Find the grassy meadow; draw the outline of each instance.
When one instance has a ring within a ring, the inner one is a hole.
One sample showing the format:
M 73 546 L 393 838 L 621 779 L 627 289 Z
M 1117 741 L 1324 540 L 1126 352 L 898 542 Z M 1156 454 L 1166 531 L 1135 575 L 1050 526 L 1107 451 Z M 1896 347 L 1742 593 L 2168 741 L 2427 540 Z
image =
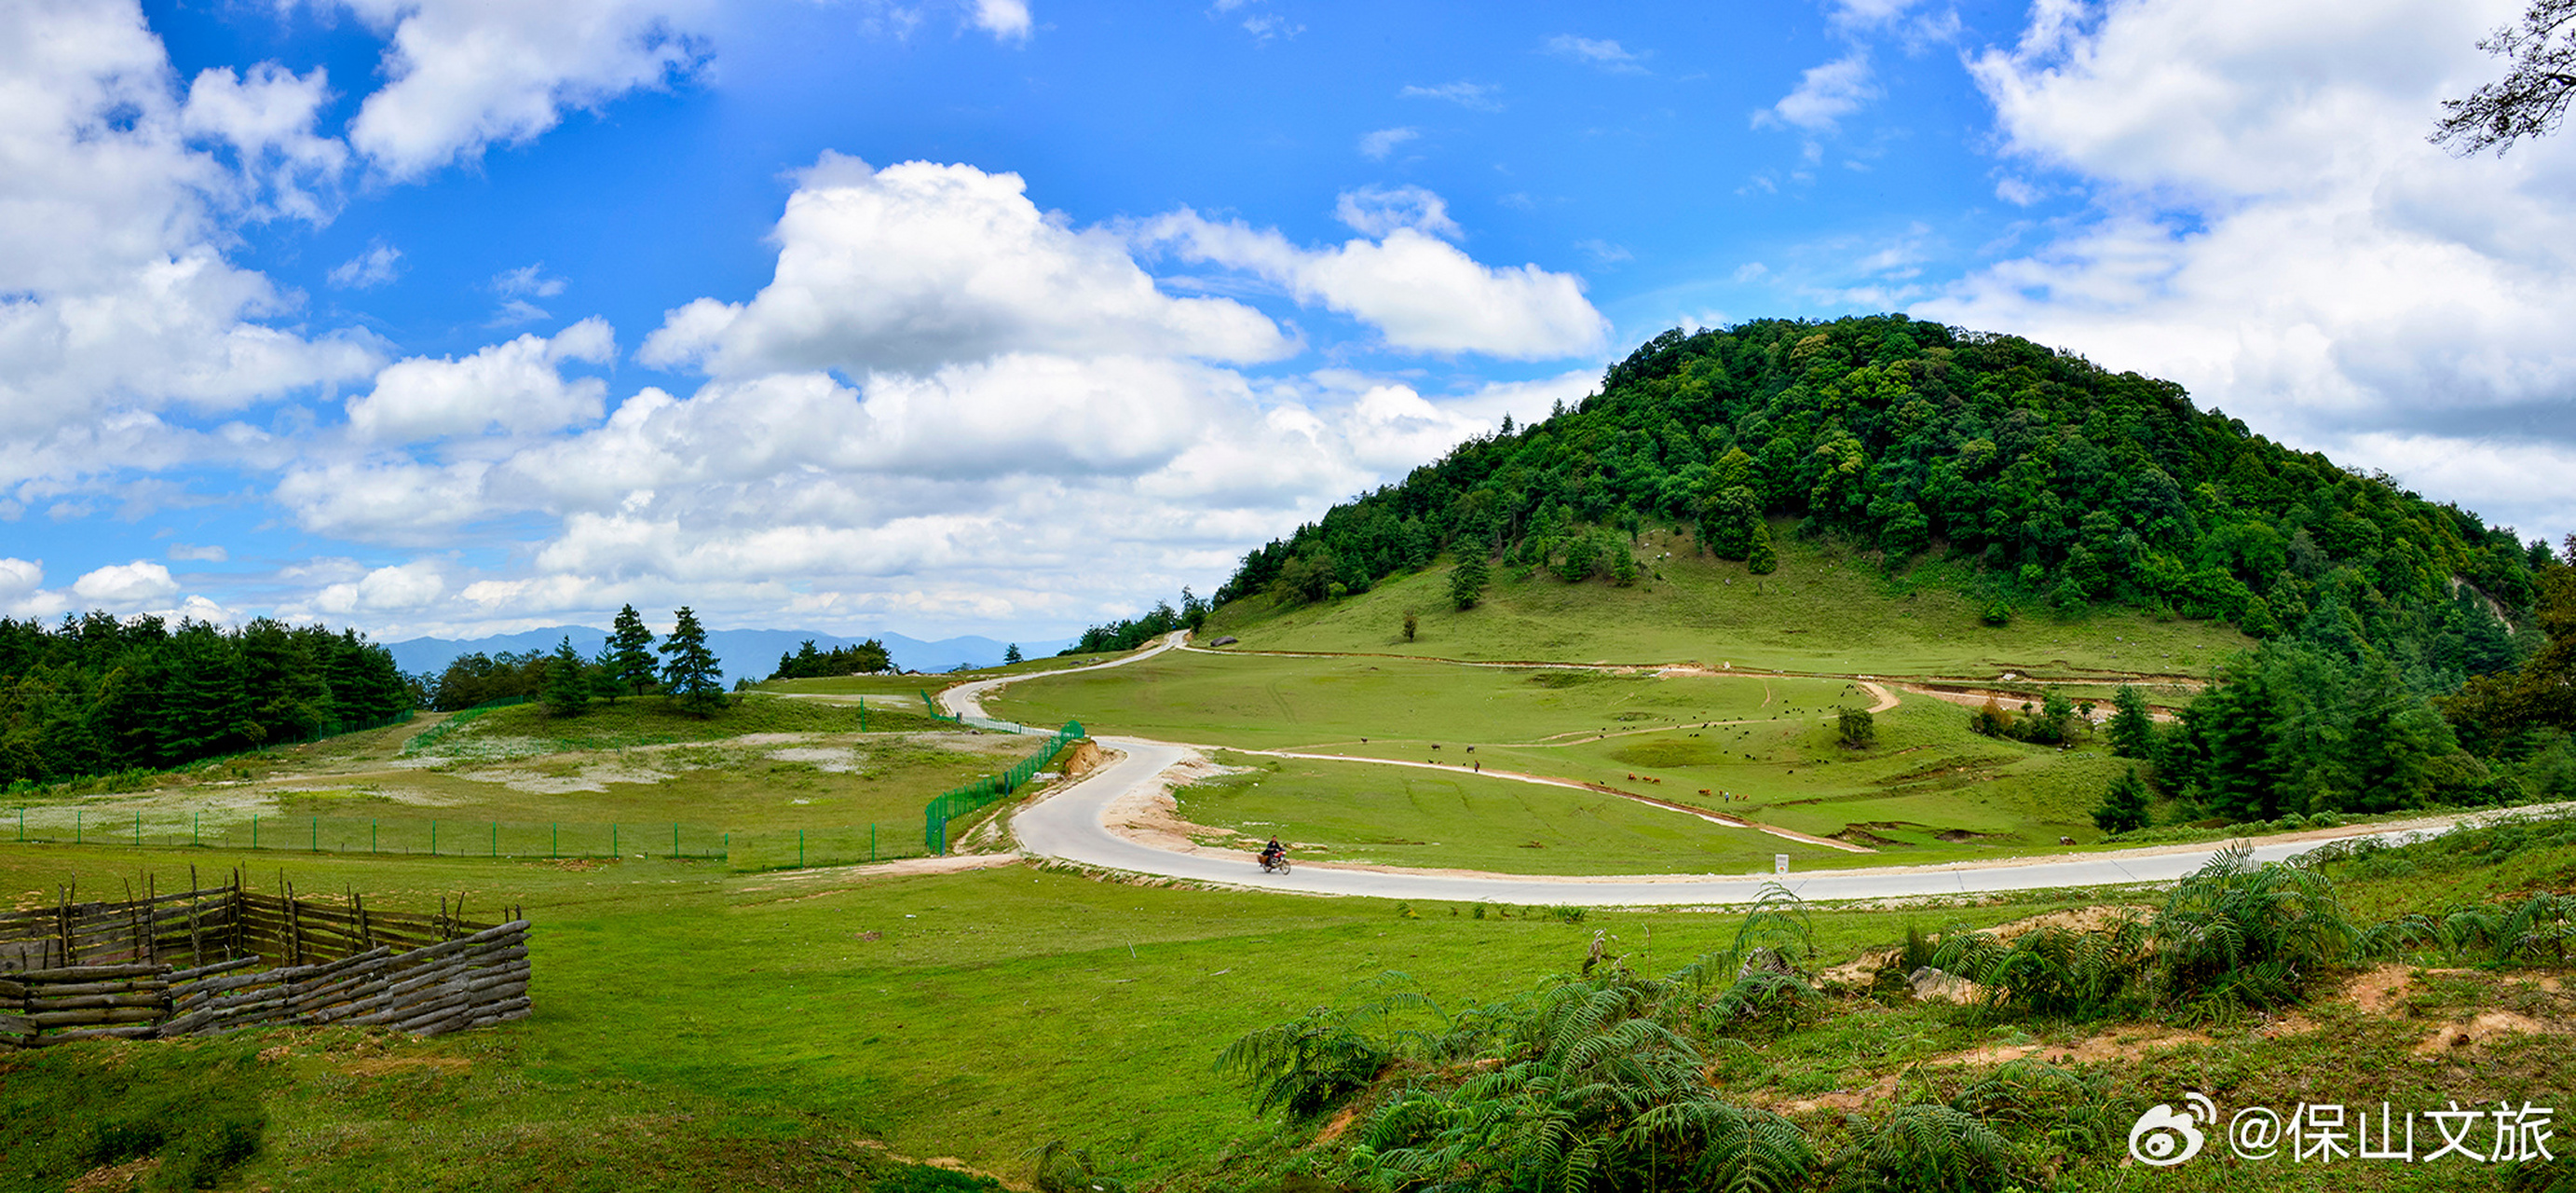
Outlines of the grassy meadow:
M 149 845 L 203 844 L 348 852 L 593 856 L 731 853 L 737 867 L 758 869 L 812 860 L 902 856 L 922 852 L 922 805 L 943 791 L 1007 768 L 1033 749 L 1034 739 L 962 729 L 912 712 L 870 710 L 869 732 L 859 733 L 855 709 L 844 703 L 753 695 L 709 719 L 678 712 L 658 696 L 594 705 L 575 717 L 553 717 L 533 703 L 451 718 L 417 717 L 409 724 L 251 755 L 159 776 L 148 783 L 25 793 L 25 832 L 49 840 L 96 838 Z M 16 839 L 21 823 L 15 807 L 0 811 L 0 837 Z
M 1091 730 L 1257 750 L 1438 763 L 1449 773 L 1280 759 L 1259 800 L 1239 799 L 1249 779 L 1217 784 L 1230 798 L 1185 797 L 1210 829 L 1264 838 L 1274 825 L 1323 858 L 1438 867 L 1509 870 L 1514 857 L 1534 872 L 1594 874 L 1763 869 L 1783 850 L 1805 865 L 1839 866 L 1949 861 L 2060 849 L 2061 836 L 2088 844 L 2102 838 L 2088 814 L 2122 766 L 2095 743 L 2065 752 L 1971 733 L 1967 708 L 1914 693 L 1874 717 L 1876 742 L 1863 750 L 1840 745 L 1835 727 L 1841 709 L 1870 707 L 1878 696 L 1850 680 L 1746 673 L 1666 674 L 1471 665 L 1388 657 L 1296 657 L 1176 651 L 1128 667 L 1012 685 L 986 704 L 999 715 L 1036 723 L 1079 713 Z M 1471 767 L 1573 780 L 1857 843 L 1879 852 L 1853 853 L 1725 828 L 1647 807 L 1606 810 L 1602 795 L 1480 777 Z M 1462 806 L 1501 817 L 1480 828 Z
M 1995 677 L 2008 673 L 2074 682 L 2141 676 L 2205 677 L 2212 664 L 2254 643 L 2229 625 L 2102 608 L 2069 617 L 2033 604 L 2000 628 L 1982 623 L 1980 602 L 1963 592 L 1984 581 L 1940 560 L 1926 560 L 1892 576 L 1872 561 L 1835 545 L 1800 541 L 1775 525 L 1780 566 L 1772 576 L 1753 576 L 1744 564 L 1696 554 L 1690 538 L 1661 529 L 1645 531 L 1635 549 L 1647 568 L 1638 586 L 1621 590 L 1598 580 L 1574 586 L 1543 572 L 1499 565 L 1480 605 L 1458 612 L 1448 598 L 1448 564 L 1394 577 L 1345 600 L 1282 609 L 1261 596 L 1218 609 L 1199 637 L 1238 636 L 1237 649 L 1367 653 L 1474 660 L 1652 664 L 1694 662 L 1706 666 L 1912 677 Z M 1407 610 L 1418 615 L 1417 635 L 1407 642 L 1400 631 Z
M 1060 1139 L 1131 1189 L 1271 1191 L 1284 1176 L 1328 1169 L 1334 1153 L 1312 1142 L 1324 1119 L 1256 1115 L 1212 1060 L 1227 1040 L 1325 1004 L 1350 1005 L 1392 970 L 1449 1009 L 1502 998 L 1578 966 L 1596 931 L 1638 973 L 1661 973 L 1732 941 L 1740 916 L 1724 910 L 1594 910 L 1575 920 L 1543 908 L 1433 905 L 1120 884 L 1021 864 L 958 874 L 872 877 L 856 869 L 745 876 L 690 862 L 559 863 L 457 859 L 300 858 L 60 847 L 0 848 L 0 893 L 33 905 L 73 880 L 92 890 L 152 871 L 164 888 L 198 868 L 245 861 L 260 885 L 291 879 L 302 892 L 356 889 L 378 907 L 415 908 L 462 895 L 469 910 L 523 902 L 536 923 L 532 1019 L 427 1042 L 335 1029 L 285 1029 L 202 1043 L 85 1044 L 0 1060 L 0 1099 L 98 1087 L 156 1071 L 222 1076 L 218 1095 L 265 1118 L 264 1142 L 221 1187 L 299 1189 L 912 1189 L 888 1157 L 949 1158 L 1028 1188 L 1035 1150 Z M 2295 1023 L 2251 1015 L 2196 1022 L 2169 1052 L 2122 1045 L 2177 1034 L 2170 1024 L 2059 1021 L 1844 994 L 1800 1028 L 1754 1037 L 1711 1072 L 1728 1097 L 1781 1109 L 1823 1143 L 1847 1134 L 1881 1102 L 1953 1091 L 1982 1069 L 1951 1059 L 1981 1048 L 2084 1055 L 2066 1066 L 2100 1085 L 2119 1123 L 2181 1089 L 2206 1089 L 2230 1104 L 2391 1098 L 2405 1105 L 2563 1095 L 2571 1072 L 2548 1036 L 2506 1036 L 2421 1061 L 2410 1053 L 2438 1024 L 2503 1005 L 2545 1021 L 2576 1022 L 2576 1006 L 2534 982 L 2574 976 L 2564 967 L 2426 974 L 2392 1010 L 2367 1014 L 2324 996 Z M 2468 858 L 2385 856 L 2342 883 L 2350 909 L 2372 917 L 2576 881 L 2576 848 L 2560 845 Z M 1810 907 L 1817 965 L 1833 965 L 1919 929 L 1984 926 L 2128 895 L 2038 892 L 1892 909 Z M 2157 1174 L 2157 1189 L 2503 1189 L 2500 1169 L 2361 1166 L 2326 1171 L 2205 1165 Z M 82 1170 L 81 1144 L 43 1114 L 0 1118 L 0 1147 L 57 1165 L 16 1168 L 0 1188 L 57 1189 Z M 2123 1189 L 2117 1139 L 2064 1153 L 2063 1189 Z M 1830 1098 L 1882 1088 L 1847 1110 Z

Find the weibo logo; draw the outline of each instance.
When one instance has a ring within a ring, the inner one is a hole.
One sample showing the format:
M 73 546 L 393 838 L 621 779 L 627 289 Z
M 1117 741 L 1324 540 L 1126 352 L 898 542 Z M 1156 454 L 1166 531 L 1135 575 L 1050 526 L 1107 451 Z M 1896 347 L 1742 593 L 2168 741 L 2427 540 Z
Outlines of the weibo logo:
M 2160 1167 L 2177 1165 L 2200 1153 L 2205 1141 L 2202 1128 L 2214 1125 L 2216 1117 L 2215 1103 L 2205 1095 L 2196 1092 L 2184 1095 L 2185 1109 L 2178 1113 L 2171 1104 L 2158 1104 L 2140 1116 L 2128 1135 L 2128 1150 L 2131 1157 L 2141 1163 Z

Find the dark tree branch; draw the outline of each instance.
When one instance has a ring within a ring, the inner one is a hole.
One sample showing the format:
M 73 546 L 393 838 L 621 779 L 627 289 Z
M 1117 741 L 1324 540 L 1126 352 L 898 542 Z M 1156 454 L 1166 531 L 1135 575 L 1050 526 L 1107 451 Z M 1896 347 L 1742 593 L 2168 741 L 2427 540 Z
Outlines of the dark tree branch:
M 2505 78 L 2482 86 L 2466 98 L 2443 101 L 2444 114 L 2429 139 L 2460 156 L 2470 156 L 2493 147 L 2501 157 L 2519 138 L 2549 135 L 2561 125 L 2572 102 L 2576 102 L 2576 37 L 2560 36 L 2576 19 L 2576 0 L 2533 0 L 2520 25 L 2500 28 L 2478 43 L 2480 48 L 2513 62 Z

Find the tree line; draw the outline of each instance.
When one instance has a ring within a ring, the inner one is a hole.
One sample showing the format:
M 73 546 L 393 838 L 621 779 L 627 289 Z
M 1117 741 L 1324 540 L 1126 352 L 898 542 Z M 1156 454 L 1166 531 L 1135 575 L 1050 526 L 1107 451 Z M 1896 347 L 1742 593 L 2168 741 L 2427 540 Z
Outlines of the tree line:
M 2324 619 L 2230 659 L 2171 725 L 2156 726 L 2136 688 L 2122 688 L 2105 730 L 2114 754 L 2143 764 L 2118 778 L 2094 818 L 2115 833 L 2148 826 L 2150 790 L 2178 802 L 2170 818 L 2265 821 L 2324 813 L 2380 813 L 2440 804 L 2515 803 L 2576 798 L 2576 535 L 2560 555 L 2537 570 L 2533 629 L 2542 643 L 2518 664 L 2479 675 L 2448 694 L 2427 697 L 2393 657 L 2355 629 L 2352 618 Z M 2442 631 L 2458 639 L 2436 651 L 2506 653 L 2511 645 L 2464 589 Z
M 868 639 L 858 644 L 819 650 L 813 640 L 807 639 L 794 654 L 782 653 L 777 667 L 768 679 L 816 678 L 857 674 L 873 674 L 893 669 L 889 653 L 880 640 Z
M 1400 570 L 1481 557 L 1573 580 L 1620 579 L 1607 539 L 1655 523 L 1689 531 L 1704 552 L 1771 563 L 1775 528 L 1879 551 L 1892 568 L 1934 556 L 1969 563 L 1974 596 L 1999 610 L 2117 605 L 2227 621 L 2260 638 L 2299 633 L 2313 620 L 2347 621 L 2426 687 L 2443 687 L 2514 662 L 2513 644 L 2481 631 L 2465 642 L 2447 626 L 2457 581 L 2518 621 L 2549 551 L 2454 506 L 2430 502 L 2383 475 L 2363 475 L 2268 441 L 2222 413 L 2197 411 L 2174 383 L 2109 370 L 2016 337 L 1967 332 L 1894 315 L 1820 322 L 1773 320 L 1656 337 L 1606 373 L 1599 393 L 1540 422 L 1487 435 L 1252 552 L 1216 595 L 1217 604 L 1260 594 L 1295 603 L 1362 591 Z
M 555 715 L 576 715 L 593 699 L 606 701 L 655 693 L 667 694 L 687 710 L 708 716 L 723 704 L 722 663 L 708 647 L 705 632 L 691 608 L 684 606 L 674 613 L 674 630 L 658 642 L 630 603 L 615 616 L 609 636 L 594 656 L 585 657 L 565 638 L 554 651 L 472 653 L 455 658 L 435 678 L 425 674 L 412 681 L 420 703 L 437 711 L 457 711 L 499 699 L 542 700 Z
M 1073 645 L 1059 651 L 1059 656 L 1081 654 L 1122 652 L 1137 649 L 1168 633 L 1184 629 L 1195 631 L 1203 625 L 1211 610 L 1210 602 L 1197 596 L 1185 585 L 1177 610 L 1170 601 L 1158 601 L 1153 609 L 1135 618 L 1111 622 L 1086 629 Z
M 265 617 L 234 628 L 184 618 L 174 625 L 154 615 L 124 619 L 92 611 L 49 627 L 35 620 L 0 619 L 0 782 L 45 782 L 133 769 L 160 769 L 397 718 L 415 707 L 414 693 L 387 650 L 354 630 L 290 625 Z

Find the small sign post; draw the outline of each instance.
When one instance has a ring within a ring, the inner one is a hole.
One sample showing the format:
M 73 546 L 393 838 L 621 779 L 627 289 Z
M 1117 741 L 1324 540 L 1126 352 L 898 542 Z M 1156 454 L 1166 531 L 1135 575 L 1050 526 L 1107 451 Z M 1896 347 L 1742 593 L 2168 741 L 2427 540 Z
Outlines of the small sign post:
M 1775 854 L 1775 874 L 1784 875 L 1789 873 L 1790 854 Z

